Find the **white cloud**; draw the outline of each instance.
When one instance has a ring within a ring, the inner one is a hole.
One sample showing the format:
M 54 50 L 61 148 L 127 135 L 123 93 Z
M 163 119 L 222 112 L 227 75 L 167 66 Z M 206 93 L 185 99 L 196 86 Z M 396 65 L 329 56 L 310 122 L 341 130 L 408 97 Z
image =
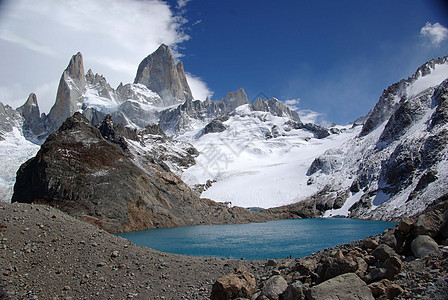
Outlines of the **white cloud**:
M 93 72 L 103 74 L 112 86 L 117 86 L 120 82 L 127 83 L 132 82 L 141 60 L 158 48 L 161 43 L 168 45 L 173 51 L 176 58 L 182 57 L 178 47 L 183 42 L 190 38 L 183 30 L 186 23 L 182 10 L 174 14 L 167 2 L 159 0 L 47 0 L 32 1 L 22 0 L 7 1 L 0 14 L 0 47 L 5 54 L 14 54 L 0 56 L 0 77 L 3 86 L 22 85 L 23 90 L 28 92 L 35 91 L 45 83 L 58 81 L 71 56 L 79 51 L 83 53 L 85 70 L 91 68 Z M 200 78 L 192 76 L 191 80 L 194 87 L 196 98 L 212 94 Z M 3 103 L 10 103 L 23 97 L 23 93 L 13 94 L 19 90 L 10 88 L 7 93 L 3 93 Z M 57 68 L 43 67 L 43 62 L 56 61 Z M 176 4 L 185 11 L 188 1 L 182 0 Z M 54 98 L 45 100 L 37 94 L 38 99 L 53 102 L 47 105 L 39 101 L 44 107 L 53 105 Z M 28 74 L 24 83 L 23 70 L 33 70 Z
M 299 98 L 297 99 L 288 99 L 283 102 L 289 107 L 289 108 L 294 110 L 298 110 L 299 108 L 300 99 Z
M 184 8 L 190 0 L 178 0 L 177 4 L 177 8 L 180 9 Z
M 323 119 L 324 115 L 315 111 L 311 110 L 298 109 L 297 112 L 298 113 L 300 118 L 303 123 L 308 123 L 319 124 L 325 126 L 329 125 L 328 124 L 328 122 Z
M 438 22 L 433 24 L 429 22 L 427 22 L 425 26 L 422 28 L 420 32 L 422 36 L 429 38 L 433 45 L 438 46 L 439 46 L 442 41 L 447 39 L 448 37 L 448 29 L 439 23 Z
M 199 77 L 196 76 L 189 73 L 186 73 L 186 75 L 187 81 L 192 91 L 193 96 L 195 100 L 199 100 L 203 101 L 208 97 L 212 97 L 213 93 L 208 87 L 206 83 Z
M 24 38 L 13 33 L 7 30 L 3 30 L 0 34 L 0 39 L 2 39 L 6 41 L 18 44 L 30 50 L 40 52 L 40 53 L 52 56 L 56 55 L 56 53 L 53 49 L 38 42 Z

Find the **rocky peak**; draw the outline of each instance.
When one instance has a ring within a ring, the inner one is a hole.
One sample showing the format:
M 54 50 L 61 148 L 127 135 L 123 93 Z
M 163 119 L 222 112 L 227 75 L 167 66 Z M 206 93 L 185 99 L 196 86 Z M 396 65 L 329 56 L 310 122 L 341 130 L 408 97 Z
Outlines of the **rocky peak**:
M 404 79 L 390 86 L 385 90 L 383 92 L 378 102 L 368 116 L 363 126 L 360 136 L 365 136 L 391 117 L 395 112 L 398 109 L 406 102 L 408 98 L 415 96 L 415 90 L 422 92 L 418 87 L 413 90 L 413 84 L 415 83 L 423 77 L 432 76 L 432 72 L 436 71 L 436 66 L 439 65 L 448 64 L 448 56 L 441 58 L 432 60 L 420 66 L 414 74 L 407 79 Z M 426 82 L 422 84 L 415 84 L 418 86 L 426 86 L 429 88 L 431 84 L 434 87 L 441 83 L 439 78 L 434 77 L 444 77 L 439 71 L 438 75 L 434 76 Z
M 44 138 L 48 134 L 46 126 L 46 117 L 44 114 L 41 116 L 37 100 L 37 96 L 32 92 L 25 103 L 16 110 L 21 114 L 24 119 L 23 128 L 24 136 L 28 139 L 34 140 L 34 139 L 39 137 Z
M 222 103 L 224 105 L 225 109 L 223 109 L 227 112 L 231 112 L 232 111 L 239 106 L 244 105 L 249 103 L 247 96 L 243 88 L 241 88 L 234 92 L 228 92 L 228 93 L 226 97 L 227 98 L 221 99 L 220 104 Z
M 287 106 L 277 99 L 276 98 L 266 99 L 257 98 L 255 102 L 251 106 L 252 110 L 257 111 L 263 111 L 270 112 L 272 115 L 282 117 L 288 117 L 293 120 L 297 122 L 301 122 L 300 118 L 297 112 L 292 110 Z
M 159 94 L 164 101 L 164 106 L 182 103 L 187 100 L 192 100 L 193 98 L 191 90 L 187 82 L 182 62 L 180 62 L 176 65 L 173 55 L 169 47 L 164 44 L 162 44 L 157 50 L 145 58 L 140 64 L 135 78 L 134 83 L 141 83 L 151 90 Z
M 54 129 L 58 128 L 65 120 L 78 110 L 83 102 L 83 94 L 86 89 L 86 79 L 84 74 L 83 59 L 81 53 L 78 53 L 72 57 L 67 67 L 62 74 L 59 84 L 55 103 L 50 111 L 49 116 L 54 122 Z

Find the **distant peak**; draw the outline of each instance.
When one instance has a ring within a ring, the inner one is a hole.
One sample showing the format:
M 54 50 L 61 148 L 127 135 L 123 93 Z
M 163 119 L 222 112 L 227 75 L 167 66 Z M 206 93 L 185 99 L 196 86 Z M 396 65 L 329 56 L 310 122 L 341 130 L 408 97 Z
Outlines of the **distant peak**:
M 139 65 L 136 76 L 134 80 L 135 84 L 139 83 L 144 85 L 149 89 L 159 94 L 164 101 L 165 106 L 182 103 L 188 100 L 192 100 L 193 98 L 191 90 L 186 79 L 183 64 L 180 62 L 176 65 L 173 54 L 168 46 L 162 43 L 157 50 L 146 57 Z
M 83 57 L 80 51 L 77 54 L 73 55 L 65 71 L 66 73 L 67 71 L 67 75 L 74 79 L 82 79 L 84 78 L 84 74 Z

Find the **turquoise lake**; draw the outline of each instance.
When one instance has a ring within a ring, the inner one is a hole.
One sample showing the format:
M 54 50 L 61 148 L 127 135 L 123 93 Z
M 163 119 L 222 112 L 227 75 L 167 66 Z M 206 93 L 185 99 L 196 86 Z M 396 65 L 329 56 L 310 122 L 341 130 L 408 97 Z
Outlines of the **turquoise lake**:
M 302 257 L 323 249 L 350 242 L 381 233 L 388 228 L 394 227 L 396 223 L 337 218 L 319 218 L 315 219 L 302 219 L 274 221 L 265 223 L 257 223 L 230 225 L 210 225 L 155 229 L 118 234 L 136 244 L 165 252 L 188 255 L 192 256 L 255 259 L 298 257 Z

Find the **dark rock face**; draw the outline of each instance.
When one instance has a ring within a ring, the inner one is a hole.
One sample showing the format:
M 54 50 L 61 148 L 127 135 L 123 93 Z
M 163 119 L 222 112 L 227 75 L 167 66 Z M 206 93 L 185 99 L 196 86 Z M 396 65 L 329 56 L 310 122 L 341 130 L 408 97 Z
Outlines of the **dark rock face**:
M 176 66 L 172 53 L 168 46 L 162 44 L 156 51 L 145 58 L 140 64 L 135 78 L 133 83 L 140 83 L 144 85 L 161 96 L 167 106 L 173 104 L 182 103 L 187 100 L 192 100 L 193 97 L 184 72 L 183 64 L 180 61 Z
M 52 205 L 69 214 L 83 219 L 113 233 L 161 227 L 169 227 L 198 224 L 231 223 L 269 219 L 241 208 L 230 208 L 210 200 L 200 199 L 173 173 L 164 171 L 159 166 L 149 163 L 138 168 L 131 159 L 133 157 L 120 146 L 120 138 L 116 141 L 117 134 L 108 126 L 109 118 L 101 128 L 112 142 L 104 138 L 100 130 L 92 126 L 86 118 L 79 113 L 75 113 L 73 117 L 69 118 L 58 130 L 50 135 L 36 156 L 22 165 L 18 172 L 12 202 L 38 203 Z
M 217 119 L 214 119 L 208 124 L 204 127 L 204 129 L 203 133 L 206 134 L 220 132 L 225 131 L 226 129 L 225 125 L 223 124 L 221 120 Z

